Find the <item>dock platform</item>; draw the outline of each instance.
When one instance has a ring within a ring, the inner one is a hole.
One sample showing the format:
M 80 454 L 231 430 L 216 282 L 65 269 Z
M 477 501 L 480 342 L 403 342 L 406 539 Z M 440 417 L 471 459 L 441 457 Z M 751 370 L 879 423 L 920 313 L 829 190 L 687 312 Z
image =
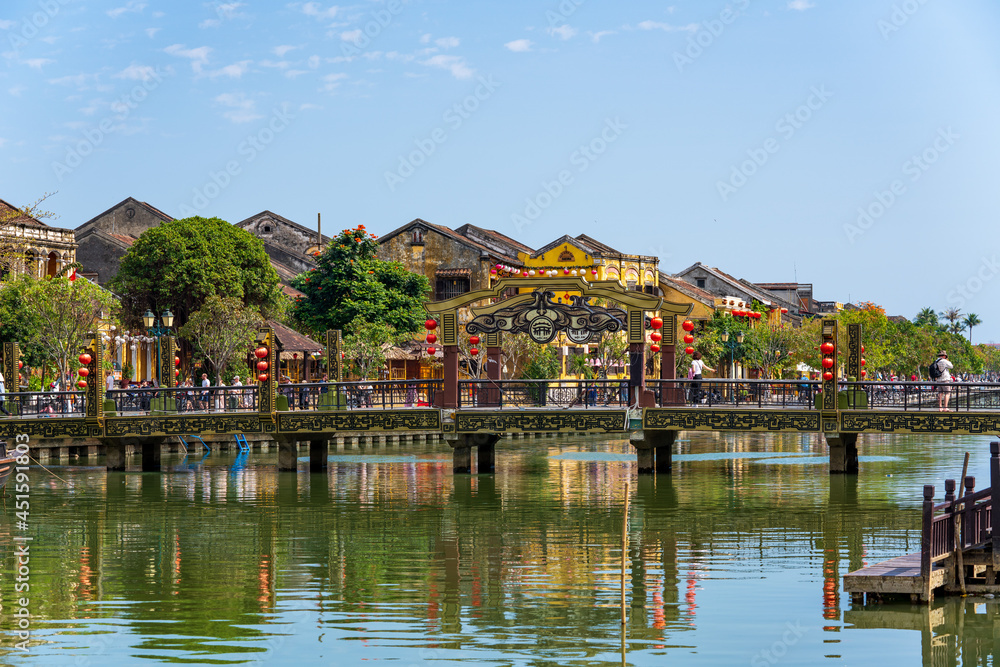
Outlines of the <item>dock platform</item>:
M 909 595 L 912 602 L 929 601 L 927 596 L 931 595 L 934 589 L 942 587 L 945 583 L 948 569 L 943 562 L 935 563 L 931 573 L 929 589 L 925 588 L 924 579 L 921 573 L 921 553 L 916 553 L 900 556 L 844 575 L 843 583 L 845 592 L 850 593 L 854 602 L 865 603 L 865 595 L 880 597 L 888 595 L 897 596 Z

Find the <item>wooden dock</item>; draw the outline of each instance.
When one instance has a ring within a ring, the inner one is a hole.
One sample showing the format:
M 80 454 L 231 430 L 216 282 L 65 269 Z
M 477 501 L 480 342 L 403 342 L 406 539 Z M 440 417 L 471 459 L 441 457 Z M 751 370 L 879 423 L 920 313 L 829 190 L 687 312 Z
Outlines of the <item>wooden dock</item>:
M 928 595 L 921 570 L 921 555 L 919 552 L 902 556 L 848 573 L 843 580 L 845 593 L 850 593 L 854 602 L 865 603 L 866 594 L 870 598 L 881 598 L 885 596 L 910 596 L 911 602 L 930 601 L 923 596 Z M 943 563 L 935 563 L 931 572 L 930 585 L 930 593 L 944 585 L 949 568 Z

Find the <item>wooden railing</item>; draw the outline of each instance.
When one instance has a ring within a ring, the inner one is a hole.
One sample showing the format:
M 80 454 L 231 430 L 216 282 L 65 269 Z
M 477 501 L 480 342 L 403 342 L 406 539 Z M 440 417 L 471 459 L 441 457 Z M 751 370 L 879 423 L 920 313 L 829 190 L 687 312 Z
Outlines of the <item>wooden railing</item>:
M 1000 485 L 1000 441 L 990 442 L 991 457 L 991 486 L 975 492 L 975 477 L 967 476 L 964 480 L 964 494 L 956 498 L 956 480 L 946 480 L 944 503 L 934 504 L 934 485 L 925 485 L 923 491 L 921 554 L 921 575 L 926 578 L 930 575 L 933 564 L 956 554 L 958 550 L 965 551 L 981 548 L 992 543 L 995 553 L 1000 535 L 1000 525 L 994 525 L 994 514 L 992 510 L 993 489 Z M 959 535 L 956 541 L 956 529 Z

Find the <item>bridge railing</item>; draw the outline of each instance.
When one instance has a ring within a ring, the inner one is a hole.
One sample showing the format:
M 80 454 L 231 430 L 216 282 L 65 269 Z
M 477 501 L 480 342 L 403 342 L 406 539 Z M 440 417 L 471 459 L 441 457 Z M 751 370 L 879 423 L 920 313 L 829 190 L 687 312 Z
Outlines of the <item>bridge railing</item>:
M 64 391 L 62 392 L 13 392 L 2 395 L 5 409 L 13 415 L 25 418 L 40 417 L 79 417 L 85 415 L 85 393 L 80 391 Z
M 227 386 L 156 388 L 152 387 L 108 390 L 105 397 L 105 414 L 112 411 L 119 416 L 156 413 L 257 412 L 258 389 L 256 385 L 245 386 Z M 113 401 L 113 407 L 108 402 Z
M 1000 409 L 1000 383 L 980 382 L 958 382 L 936 383 L 928 381 L 920 382 L 901 382 L 859 381 L 857 382 L 843 382 L 841 389 L 847 389 L 848 407 L 852 409 L 858 408 L 910 410 L 938 410 L 938 397 L 944 394 L 948 399 L 948 409 L 962 411 Z M 859 390 L 864 393 L 867 405 L 858 405 L 859 395 L 849 390 Z
M 803 380 L 768 380 L 712 379 L 692 380 L 684 379 L 666 380 L 647 380 L 647 388 L 653 390 L 657 404 L 664 406 L 712 406 L 738 408 L 812 408 L 820 386 L 819 381 Z
M 628 405 L 628 380 L 608 380 L 600 379 L 578 380 L 463 380 L 459 381 L 459 408 L 485 407 L 503 408 L 512 407 L 548 407 L 567 408 L 624 407 Z
M 329 383 L 297 383 L 279 384 L 278 394 L 286 398 L 289 410 L 364 409 L 392 409 L 426 407 L 433 406 L 437 393 L 442 389 L 442 380 L 434 379 L 410 380 L 364 381 Z

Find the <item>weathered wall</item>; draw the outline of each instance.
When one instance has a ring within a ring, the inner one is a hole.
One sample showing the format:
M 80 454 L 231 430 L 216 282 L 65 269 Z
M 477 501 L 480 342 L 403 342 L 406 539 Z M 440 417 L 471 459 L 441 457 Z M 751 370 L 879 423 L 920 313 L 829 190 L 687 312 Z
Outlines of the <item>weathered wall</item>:
M 436 277 L 436 270 L 444 269 L 468 268 L 472 272 L 470 286 L 472 291 L 489 288 L 489 277 L 488 258 L 481 258 L 479 249 L 467 246 L 428 228 L 423 237 L 423 244 L 412 244 L 412 234 L 406 231 L 386 240 L 381 244 L 377 254 L 378 258 L 387 261 L 399 261 L 410 271 L 424 275 L 429 279 L 433 291 Z
M 77 261 L 80 262 L 85 272 L 97 272 L 98 276 L 97 280 L 100 285 L 104 285 L 115 276 L 119 269 L 121 260 L 125 253 L 121 246 L 110 241 L 96 234 L 89 234 L 80 240 L 76 255 Z

